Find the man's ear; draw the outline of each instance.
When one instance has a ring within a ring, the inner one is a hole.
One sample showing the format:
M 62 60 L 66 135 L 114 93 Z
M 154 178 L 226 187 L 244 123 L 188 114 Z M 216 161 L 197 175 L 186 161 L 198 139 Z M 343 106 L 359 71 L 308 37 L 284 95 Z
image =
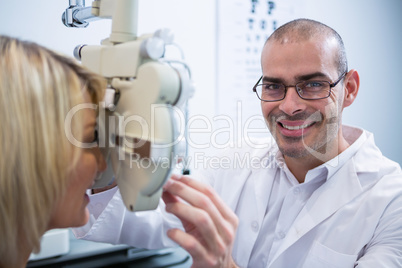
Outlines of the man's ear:
M 359 89 L 360 84 L 360 80 L 358 72 L 356 70 L 352 69 L 346 75 L 344 81 L 344 86 L 345 92 L 344 99 L 344 103 L 343 108 L 350 106 L 352 104 L 356 97 Z

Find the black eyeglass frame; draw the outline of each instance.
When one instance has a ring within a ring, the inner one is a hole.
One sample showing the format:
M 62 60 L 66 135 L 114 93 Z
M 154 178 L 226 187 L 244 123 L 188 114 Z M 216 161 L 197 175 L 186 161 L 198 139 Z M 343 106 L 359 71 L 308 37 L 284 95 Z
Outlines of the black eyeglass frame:
M 308 100 L 318 100 L 327 98 L 330 96 L 332 88 L 336 86 L 346 75 L 348 72 L 348 70 L 346 70 L 335 82 L 331 83 L 327 81 L 318 81 L 317 79 L 317 82 L 325 82 L 329 83 L 330 88 L 326 97 L 317 98 L 311 99 L 313 98 L 306 98 L 300 95 L 300 93 L 297 86 L 298 84 L 306 82 L 307 81 L 301 81 L 297 83 L 294 85 L 286 85 L 282 84 L 285 88 L 285 90 L 283 98 L 276 100 L 265 100 L 260 97 L 257 92 L 256 87 L 260 85 L 265 85 L 263 84 L 259 84 L 261 81 L 263 77 L 262 75 L 260 78 L 254 86 L 253 88 L 253 92 L 255 92 L 257 96 L 261 101 L 268 102 L 273 102 L 280 101 L 284 99 L 285 99 L 288 88 L 293 87 L 295 88 L 298 95 L 301 99 Z

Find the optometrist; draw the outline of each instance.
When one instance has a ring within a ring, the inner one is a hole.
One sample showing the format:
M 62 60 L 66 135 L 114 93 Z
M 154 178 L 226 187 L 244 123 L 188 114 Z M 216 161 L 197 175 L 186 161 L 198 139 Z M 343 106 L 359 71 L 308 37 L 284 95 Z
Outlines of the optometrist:
M 117 244 L 122 243 L 145 248 L 157 248 L 180 245 L 192 255 L 194 267 L 269 267 L 273 268 L 296 267 L 318 268 L 327 267 L 402 267 L 402 175 L 400 165 L 384 157 L 374 143 L 373 135 L 366 130 L 341 124 L 343 109 L 351 105 L 357 96 L 360 82 L 358 72 L 348 67 L 343 41 L 337 32 L 322 23 L 306 19 L 298 19 L 281 26 L 269 37 L 264 46 L 261 59 L 262 76 L 253 89 L 261 101 L 262 112 L 273 139 L 268 139 L 258 146 L 245 146 L 225 151 L 224 156 L 231 159 L 229 168 L 207 169 L 192 179 L 185 176 L 175 176 L 167 183 L 159 208 L 155 211 L 136 213 L 130 213 L 124 207 L 117 187 L 91 196 L 91 220 L 86 226 L 74 230 L 77 237 L 90 240 L 108 242 Z M 247 156 L 261 160 L 248 168 L 236 164 L 236 156 Z

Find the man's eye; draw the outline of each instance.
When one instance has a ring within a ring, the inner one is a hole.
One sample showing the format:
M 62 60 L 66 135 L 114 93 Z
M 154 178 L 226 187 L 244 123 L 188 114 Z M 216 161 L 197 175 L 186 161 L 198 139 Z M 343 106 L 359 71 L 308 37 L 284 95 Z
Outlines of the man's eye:
M 280 90 L 281 88 L 281 84 L 269 83 L 271 84 L 264 84 L 263 87 L 264 90 L 272 91 L 273 90 Z
M 314 81 L 309 81 L 311 82 L 306 82 L 305 85 L 306 88 L 321 88 L 325 87 L 325 83 L 324 82 Z

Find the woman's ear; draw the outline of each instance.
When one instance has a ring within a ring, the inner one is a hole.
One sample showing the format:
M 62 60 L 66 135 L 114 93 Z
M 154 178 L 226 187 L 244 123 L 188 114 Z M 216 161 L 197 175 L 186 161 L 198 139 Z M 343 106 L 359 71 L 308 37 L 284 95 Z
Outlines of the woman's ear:
M 345 88 L 344 102 L 343 106 L 344 108 L 349 106 L 352 104 L 356 97 L 359 89 L 360 84 L 360 80 L 358 72 L 356 70 L 352 69 L 346 75 L 344 81 L 344 90 Z

